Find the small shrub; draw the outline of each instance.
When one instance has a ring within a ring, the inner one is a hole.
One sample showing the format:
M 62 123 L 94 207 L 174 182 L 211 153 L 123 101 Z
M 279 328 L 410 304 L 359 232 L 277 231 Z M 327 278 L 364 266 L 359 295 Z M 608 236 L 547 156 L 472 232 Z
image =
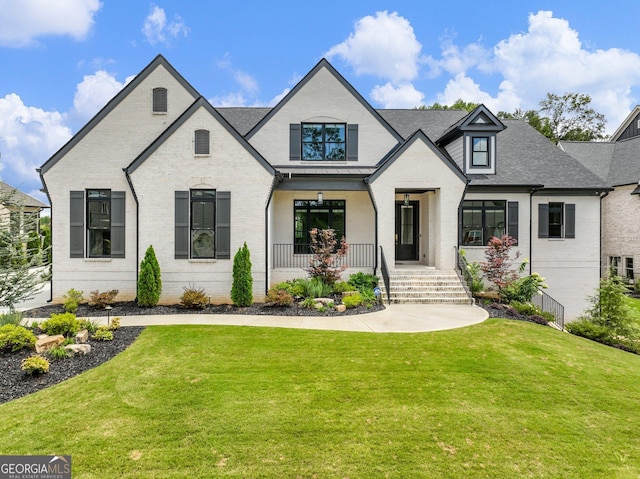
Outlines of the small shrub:
M 73 353 L 61 346 L 57 346 L 52 348 L 46 352 L 47 356 L 54 360 L 61 360 L 73 356 Z
M 547 325 L 550 321 L 549 319 L 543 316 L 534 314 L 535 315 L 529 315 L 527 316 L 527 320 L 535 323 L 543 325 Z
M 587 319 L 582 319 L 565 324 L 565 329 L 572 334 L 586 338 L 603 344 L 610 345 L 614 343 L 614 339 L 611 331 L 608 327 L 596 324 Z
M 354 308 L 362 304 L 362 297 L 360 293 L 356 293 L 356 294 L 349 295 L 342 298 L 342 304 L 344 304 L 347 308 L 348 309 Z
M 636 323 L 626 300 L 626 294 L 628 290 L 622 279 L 618 276 L 613 275 L 601 279 L 598 290 L 595 295 L 589 298 L 591 306 L 586 312 L 585 317 L 595 324 L 609 329 L 612 335 L 628 337 L 635 337 L 637 334 L 637 328 Z
M 101 326 L 93 333 L 92 338 L 97 340 L 100 341 L 109 341 L 113 340 L 114 336 L 113 337 L 113 332 L 108 329 L 108 328 L 104 326 Z
M 633 287 L 634 293 L 639 294 L 640 294 L 640 278 L 636 280 Z
M 119 317 L 113 317 L 115 318 L 111 318 L 109 326 L 108 325 L 109 330 L 114 331 L 120 328 L 121 322 L 121 318 Z
M 12 324 L 8 324 L 0 327 L 0 350 L 10 350 L 14 352 L 18 351 L 26 347 L 33 348 L 36 342 L 36 338 L 33 332 L 22 326 Z
M 541 315 L 542 309 L 535 305 L 530 303 L 513 301 L 509 305 L 517 311 L 518 313 L 529 316 L 532 315 Z
M 160 298 L 162 290 L 162 285 L 160 267 L 158 262 L 152 244 L 147 249 L 144 257 L 140 265 L 140 271 L 137 286 L 137 304 L 141 307 L 151 307 L 156 306 Z
M 359 293 L 361 297 L 362 303 L 360 303 L 364 305 L 368 308 L 370 308 L 377 302 L 377 298 L 372 289 L 367 289 L 360 292 Z
M 50 364 L 48 360 L 40 355 L 31 355 L 22 361 L 21 369 L 27 373 L 31 375 L 36 374 L 43 374 L 48 372 Z
M 330 284 L 325 283 L 321 276 L 315 276 L 305 281 L 304 286 L 305 291 L 304 296 L 308 298 L 316 298 L 329 296 L 332 292 L 332 288 Z
M 8 324 L 18 325 L 22 322 L 23 316 L 21 312 L 17 311 L 12 311 L 4 314 L 0 314 L 0 327 Z
M 361 292 L 365 290 L 372 290 L 378 285 L 379 279 L 376 275 L 360 272 L 358 272 L 351 275 L 348 281 L 356 290 Z
M 287 290 L 281 289 L 276 285 L 268 290 L 266 298 L 266 302 L 274 305 L 275 306 L 290 306 L 293 302 L 293 296 Z
M 49 335 L 55 335 L 59 334 L 67 336 L 73 335 L 80 330 L 80 324 L 74 313 L 63 313 L 59 314 L 52 314 L 50 318 L 42 323 L 40 327 L 45 334 Z
M 239 249 L 234 257 L 233 268 L 233 280 L 231 292 L 231 298 L 234 305 L 242 307 L 250 306 L 253 302 L 253 282 L 251 270 L 250 252 L 245 241 L 243 248 Z
M 338 294 L 351 291 L 356 291 L 356 289 L 353 285 L 348 282 L 340 281 L 337 282 L 333 284 L 333 293 L 337 293 Z
M 188 309 L 201 309 L 205 308 L 208 304 L 208 299 L 205 294 L 204 289 L 196 289 L 193 285 L 188 287 L 183 287 L 184 291 L 180 298 L 180 303 L 183 308 Z
M 63 296 L 65 299 L 63 306 L 65 312 L 72 313 L 76 313 L 78 307 L 82 302 L 84 300 L 83 295 L 83 291 L 79 291 L 72 288 Z
M 119 292 L 118 290 L 112 290 L 100 293 L 98 289 L 90 292 L 90 296 L 89 305 L 100 308 L 103 308 L 108 305 L 112 305 L 115 299 Z
M 98 329 L 99 325 L 99 321 L 96 319 L 91 320 L 87 319 L 80 319 L 78 320 L 79 324 L 79 330 L 86 329 L 89 333 L 93 333 L 94 332 Z
M 273 286 L 274 289 L 278 289 L 286 291 L 294 297 L 303 297 L 305 293 L 305 284 L 308 279 L 297 279 L 295 280 L 282 282 L 277 284 Z
M 311 297 L 307 297 L 300 303 L 303 308 L 312 309 L 316 308 L 316 303 L 315 298 Z
M 508 303 L 518 302 L 522 303 L 526 303 L 530 302 L 534 295 L 538 294 L 541 289 L 546 289 L 547 285 L 543 282 L 546 281 L 539 274 L 534 272 L 529 276 L 519 278 L 503 288 L 501 293 L 504 301 Z

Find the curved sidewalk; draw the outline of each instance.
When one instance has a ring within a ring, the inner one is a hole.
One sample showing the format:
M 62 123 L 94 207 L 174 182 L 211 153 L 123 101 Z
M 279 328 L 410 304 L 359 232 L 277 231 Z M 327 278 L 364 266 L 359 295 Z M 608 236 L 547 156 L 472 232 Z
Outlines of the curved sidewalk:
M 305 329 L 389 333 L 412 333 L 444 330 L 464 327 L 482 322 L 488 318 L 487 311 L 477 306 L 457 305 L 392 304 L 387 306 L 384 310 L 367 314 L 326 317 L 316 316 L 285 316 L 251 315 L 202 314 L 121 316 L 121 326 L 130 326 L 196 324 L 275 327 Z

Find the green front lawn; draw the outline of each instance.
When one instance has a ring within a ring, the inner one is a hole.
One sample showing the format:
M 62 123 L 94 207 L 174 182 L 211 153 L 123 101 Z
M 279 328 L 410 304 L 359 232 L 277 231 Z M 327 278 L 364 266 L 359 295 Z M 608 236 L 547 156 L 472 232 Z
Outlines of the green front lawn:
M 257 478 L 413 478 L 638 478 L 640 463 L 640 357 L 561 332 L 525 322 L 492 320 L 469 328 L 424 334 L 378 334 L 258 328 L 202 326 L 148 327 L 130 349 L 97 369 L 34 395 L 0 405 L 0 454 L 72 454 L 74 478 L 183 478 L 218 477 Z

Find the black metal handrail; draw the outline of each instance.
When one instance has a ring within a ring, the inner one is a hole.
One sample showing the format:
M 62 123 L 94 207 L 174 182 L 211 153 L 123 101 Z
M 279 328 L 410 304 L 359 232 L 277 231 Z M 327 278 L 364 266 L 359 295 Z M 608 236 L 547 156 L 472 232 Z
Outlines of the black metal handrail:
M 564 306 L 543 291 L 539 291 L 539 294 L 534 295 L 531 302 L 535 305 L 541 308 L 544 312 L 552 314 L 555 319 L 554 323 L 562 330 L 564 330 Z
M 309 262 L 313 255 L 310 252 L 310 245 L 306 244 L 273 244 L 273 268 L 305 268 L 309 266 Z M 359 268 L 374 268 L 375 258 L 375 246 L 372 244 L 349 244 L 347 254 L 337 259 L 336 266 L 343 266 Z
M 380 247 L 381 259 L 381 271 L 386 292 L 388 301 L 390 304 L 390 277 L 389 272 L 384 254 L 382 245 Z
M 456 269 L 463 278 L 466 283 L 469 294 L 472 290 L 473 278 L 468 268 L 468 264 L 466 260 L 460 251 L 458 247 L 454 246 L 456 253 Z

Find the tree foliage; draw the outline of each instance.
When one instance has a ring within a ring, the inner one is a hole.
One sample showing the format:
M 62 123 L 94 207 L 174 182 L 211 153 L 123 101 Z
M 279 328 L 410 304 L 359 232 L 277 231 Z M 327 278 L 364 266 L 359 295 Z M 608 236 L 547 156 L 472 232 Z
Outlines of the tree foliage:
M 154 307 L 159 301 L 162 290 L 162 285 L 160 267 L 158 262 L 152 244 L 147 249 L 144 257 L 140 265 L 140 270 L 137 287 L 137 302 L 140 307 Z
M 311 277 L 320 277 L 327 285 L 332 285 L 340 279 L 341 273 L 348 267 L 345 265 L 340 265 L 341 258 L 345 256 L 348 250 L 348 245 L 344 237 L 341 238 L 339 248 L 334 229 L 320 229 L 314 228 L 310 231 L 311 243 L 310 247 L 313 255 L 306 270 Z
M 39 292 L 44 281 L 44 255 L 49 250 L 43 251 L 38 235 L 30 233 L 37 230 L 37 215 L 26 213 L 22 204 L 17 200 L 16 190 L 2 190 L 0 194 L 0 244 L 0 307 L 6 307 L 13 312 L 16 304 L 31 299 Z
M 457 99 L 451 106 L 441 104 L 436 102 L 429 106 L 423 105 L 416 108 L 422 110 L 464 110 L 468 112 L 472 111 L 480 105 L 479 103 L 467 102 L 461 99 Z
M 586 312 L 585 316 L 587 320 L 597 325 L 609 329 L 613 334 L 626 337 L 632 337 L 637 336 L 637 332 L 632 314 L 626 302 L 626 294 L 628 290 L 624 283 L 623 279 L 616 275 L 610 275 L 601 279 L 598 290 L 595 295 L 589 298 L 591 306 Z
M 253 281 L 251 271 L 252 265 L 250 259 L 250 253 L 246 243 L 240 248 L 234 257 L 233 272 L 233 281 L 231 293 L 231 298 L 234 305 L 243 307 L 250 306 L 253 302 Z
M 485 252 L 486 262 L 481 264 L 482 269 L 487 279 L 495 285 L 498 292 L 502 295 L 502 291 L 516 281 L 519 277 L 518 273 L 512 269 L 512 264 L 514 260 L 518 258 L 520 254 L 518 253 L 511 259 L 511 249 L 516 244 L 516 240 L 512 237 L 504 234 L 501 238 L 493 237 L 489 240 L 487 248 Z

